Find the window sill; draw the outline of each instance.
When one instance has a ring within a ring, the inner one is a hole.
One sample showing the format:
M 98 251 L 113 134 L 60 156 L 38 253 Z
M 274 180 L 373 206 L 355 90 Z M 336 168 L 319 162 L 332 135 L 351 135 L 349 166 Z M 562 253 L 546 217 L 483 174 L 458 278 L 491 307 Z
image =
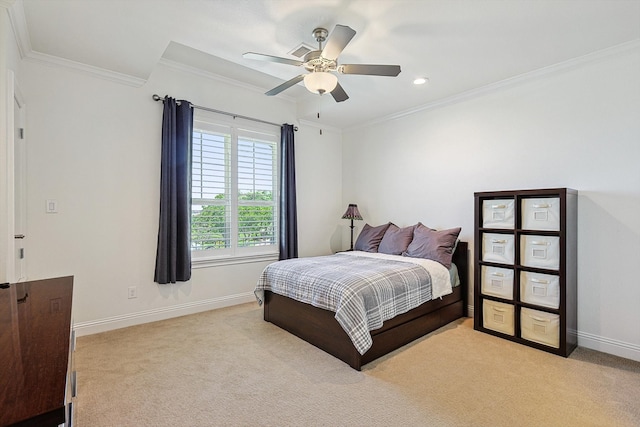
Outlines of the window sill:
M 248 263 L 265 262 L 278 261 L 279 257 L 279 253 L 265 253 L 263 254 L 251 254 L 235 256 L 210 257 L 204 258 L 193 258 L 191 263 L 192 269 L 196 269 L 214 267 L 228 265 L 244 264 Z

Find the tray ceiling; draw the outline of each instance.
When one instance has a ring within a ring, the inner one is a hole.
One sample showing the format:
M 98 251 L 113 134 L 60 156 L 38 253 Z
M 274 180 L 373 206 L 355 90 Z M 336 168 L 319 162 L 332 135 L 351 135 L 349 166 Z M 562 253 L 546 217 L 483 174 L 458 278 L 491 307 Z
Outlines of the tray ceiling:
M 640 39 L 640 0 L 428 0 L 424 1 L 402 0 L 280 0 L 274 1 L 242 0 L 46 0 L 18 0 L 12 7 L 23 8 L 26 35 L 32 52 L 123 74 L 144 82 L 162 58 L 207 71 L 266 91 L 302 72 L 297 67 L 242 59 L 242 53 L 250 51 L 298 59 L 288 54 L 302 43 L 315 46 L 311 31 L 318 26 L 331 30 L 337 24 L 349 25 L 358 33 L 338 59 L 343 63 L 401 64 L 402 72 L 397 78 L 365 76 L 339 75 L 339 81 L 351 98 L 337 105 L 330 96 L 312 95 L 300 84 L 280 95 L 296 100 L 301 119 L 315 119 L 315 111 L 322 110 L 321 124 L 338 128 L 347 128 L 442 101 L 519 76 L 609 49 L 638 44 Z M 420 76 L 429 77 L 428 85 L 414 86 L 411 81 Z

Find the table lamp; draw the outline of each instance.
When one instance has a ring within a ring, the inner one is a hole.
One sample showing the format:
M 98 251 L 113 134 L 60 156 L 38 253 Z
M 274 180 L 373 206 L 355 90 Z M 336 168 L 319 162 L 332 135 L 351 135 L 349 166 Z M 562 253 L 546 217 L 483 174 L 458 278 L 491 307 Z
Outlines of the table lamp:
M 353 222 L 355 220 L 361 220 L 363 219 L 361 215 L 358 210 L 357 204 L 349 204 L 347 209 L 341 219 L 350 219 L 351 237 L 351 242 L 349 250 L 353 251 L 353 231 L 354 227 Z

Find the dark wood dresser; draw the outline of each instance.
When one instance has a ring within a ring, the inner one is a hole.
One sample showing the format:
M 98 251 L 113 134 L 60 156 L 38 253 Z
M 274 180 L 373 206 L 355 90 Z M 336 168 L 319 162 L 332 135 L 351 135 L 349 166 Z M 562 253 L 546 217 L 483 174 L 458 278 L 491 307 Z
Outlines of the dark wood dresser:
M 75 387 L 72 383 L 71 359 L 70 354 L 74 341 L 71 332 L 71 314 L 73 287 L 73 276 L 1 285 L 0 290 L 0 426 L 32 426 L 45 427 L 71 424 L 71 400 Z

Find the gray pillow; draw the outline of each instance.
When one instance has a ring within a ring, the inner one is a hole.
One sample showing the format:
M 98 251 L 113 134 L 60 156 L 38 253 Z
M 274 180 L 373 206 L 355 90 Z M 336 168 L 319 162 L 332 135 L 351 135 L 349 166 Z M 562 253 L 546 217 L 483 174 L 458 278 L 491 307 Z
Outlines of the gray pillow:
M 439 262 L 447 268 L 451 267 L 452 256 L 456 245 L 458 236 L 461 230 L 460 227 L 439 231 L 433 230 L 419 223 L 415 228 L 412 241 L 403 255 L 411 257 L 430 259 Z
M 378 252 L 378 247 L 390 223 L 389 223 L 374 227 L 373 227 L 368 224 L 365 224 L 356 241 L 354 246 L 354 250 L 369 252 Z
M 378 248 L 378 252 L 386 254 L 397 255 L 403 254 L 407 249 L 412 240 L 414 231 L 415 225 L 403 228 L 400 228 L 391 223 L 389 227 L 386 231 Z

